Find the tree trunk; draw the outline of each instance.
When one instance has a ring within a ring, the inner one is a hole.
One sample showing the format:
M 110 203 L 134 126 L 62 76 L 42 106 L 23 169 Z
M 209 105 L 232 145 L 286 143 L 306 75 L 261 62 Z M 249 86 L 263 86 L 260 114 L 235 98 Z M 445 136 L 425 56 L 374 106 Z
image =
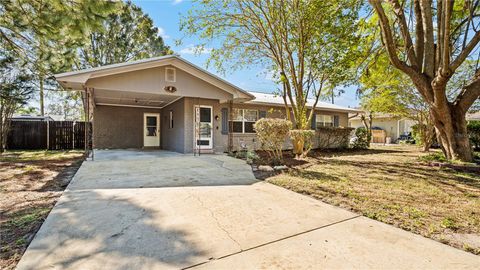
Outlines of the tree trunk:
M 43 75 L 40 75 L 39 82 L 39 88 L 40 96 L 39 100 L 40 106 L 40 110 L 41 116 L 44 116 L 44 84 Z
M 466 114 L 457 110 L 454 110 L 442 108 L 442 109 L 431 107 L 430 110 L 435 128 L 438 142 L 441 146 L 446 158 L 448 159 L 459 160 L 466 162 L 471 162 L 473 159 L 473 153 L 471 148 L 467 131 L 467 127 Z
M 301 137 L 299 137 L 293 140 L 293 151 L 295 155 L 296 160 L 297 159 L 301 157 L 303 153 L 304 145 L 305 143 L 303 138 Z

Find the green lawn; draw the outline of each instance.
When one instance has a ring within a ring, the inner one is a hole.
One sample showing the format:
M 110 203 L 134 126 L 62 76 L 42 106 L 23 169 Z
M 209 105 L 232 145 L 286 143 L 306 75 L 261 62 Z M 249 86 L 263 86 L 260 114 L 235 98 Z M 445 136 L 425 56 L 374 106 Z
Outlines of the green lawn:
M 476 254 L 480 254 L 480 174 L 474 172 L 454 170 L 449 168 L 434 166 L 419 158 L 426 155 L 413 146 L 383 146 L 364 151 L 332 152 L 328 153 L 314 152 L 311 157 L 306 159 L 307 163 L 295 167 L 288 172 L 268 178 L 268 182 L 308 195 L 334 205 L 349 209 L 374 219 L 423 235 Z

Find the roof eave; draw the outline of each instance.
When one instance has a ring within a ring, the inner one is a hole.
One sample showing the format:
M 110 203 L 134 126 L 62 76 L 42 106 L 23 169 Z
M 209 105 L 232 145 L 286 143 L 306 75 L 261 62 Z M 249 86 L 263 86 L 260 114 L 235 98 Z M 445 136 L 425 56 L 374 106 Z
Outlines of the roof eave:
M 322 107 L 317 106 L 316 105 L 315 110 L 324 110 L 340 112 L 355 113 L 359 113 L 363 112 L 363 111 L 355 109 L 345 108 L 336 108 Z M 248 101 L 248 103 L 246 104 L 261 105 L 274 106 L 278 106 L 282 107 L 286 105 L 283 104 L 267 102 L 264 102 L 252 100 L 253 101 Z M 311 106 L 307 106 L 307 108 L 311 109 L 313 107 Z M 291 105 L 288 106 L 291 107 Z

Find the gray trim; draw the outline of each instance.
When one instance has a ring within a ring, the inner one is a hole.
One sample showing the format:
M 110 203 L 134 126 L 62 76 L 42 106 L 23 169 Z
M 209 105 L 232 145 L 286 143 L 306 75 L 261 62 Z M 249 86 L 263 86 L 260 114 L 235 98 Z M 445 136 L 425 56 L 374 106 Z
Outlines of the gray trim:
M 228 135 L 228 127 L 229 123 L 228 114 L 228 108 L 222 108 L 221 111 L 221 134 L 224 135 Z
M 334 120 L 333 118 L 333 123 L 334 127 L 339 127 L 339 116 L 337 115 L 335 115 L 333 116 Z
M 263 110 L 259 110 L 258 113 L 258 115 L 259 119 L 264 118 L 266 118 L 267 112 Z
M 311 128 L 311 129 L 316 130 L 316 115 L 315 111 L 312 115 Z

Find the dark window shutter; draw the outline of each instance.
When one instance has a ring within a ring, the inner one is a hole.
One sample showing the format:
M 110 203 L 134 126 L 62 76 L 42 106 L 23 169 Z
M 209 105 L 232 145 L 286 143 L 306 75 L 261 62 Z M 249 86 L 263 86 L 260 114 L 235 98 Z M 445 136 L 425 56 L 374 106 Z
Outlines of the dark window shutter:
M 264 118 L 266 118 L 267 112 L 265 111 L 259 111 L 259 119 Z
M 223 135 L 227 135 L 228 133 L 228 108 L 222 108 L 221 111 L 221 132 Z
M 316 130 L 316 115 L 315 112 L 312 116 L 311 129 Z
M 338 115 L 334 115 L 334 120 L 333 118 L 334 122 L 334 127 L 339 127 L 339 116 Z

